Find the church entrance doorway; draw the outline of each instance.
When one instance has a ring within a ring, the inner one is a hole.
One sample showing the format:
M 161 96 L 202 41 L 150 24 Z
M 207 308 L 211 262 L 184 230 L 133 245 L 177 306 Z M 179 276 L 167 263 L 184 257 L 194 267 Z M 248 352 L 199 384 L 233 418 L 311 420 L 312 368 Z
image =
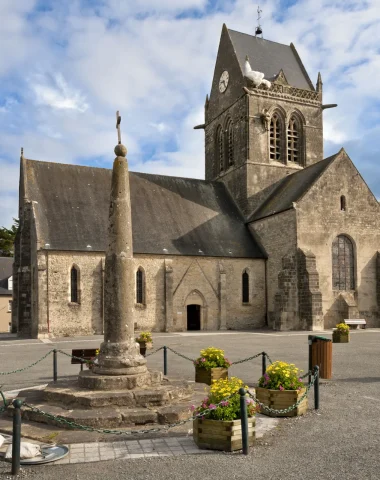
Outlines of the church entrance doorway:
M 201 306 L 199 305 L 193 304 L 187 306 L 187 329 L 188 331 L 193 330 L 200 330 L 201 328 Z

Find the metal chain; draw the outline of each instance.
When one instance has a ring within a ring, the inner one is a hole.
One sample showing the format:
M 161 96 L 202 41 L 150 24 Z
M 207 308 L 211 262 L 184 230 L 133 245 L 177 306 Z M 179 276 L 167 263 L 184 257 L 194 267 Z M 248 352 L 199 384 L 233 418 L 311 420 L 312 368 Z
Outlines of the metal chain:
M 24 371 L 34 366 L 43 360 L 50 355 L 53 351 L 53 350 L 48 351 L 45 355 L 35 362 L 25 367 L 11 371 L 7 372 L 0 372 L 0 375 L 7 375 Z
M 249 357 L 248 358 L 237 361 L 231 363 L 231 367 L 233 365 L 244 363 L 244 362 L 252 360 L 262 355 L 263 353 L 261 352 L 253 356 Z
M 165 347 L 159 347 L 159 348 L 149 353 L 146 353 L 145 356 L 146 357 L 150 356 L 156 353 L 164 348 Z
M 3 400 L 3 407 L 0 407 L 0 413 L 4 412 L 7 408 L 8 407 L 7 402 L 5 396 L 1 390 L 0 389 L 0 394 Z
M 88 426 L 86 426 L 67 420 L 62 417 L 58 417 L 49 413 L 45 412 L 38 408 L 28 404 L 29 403 L 24 403 L 23 406 L 26 407 L 33 412 L 38 413 L 59 423 L 67 425 L 71 427 L 86 431 L 93 432 L 108 434 L 123 435 L 133 435 L 140 434 L 153 433 L 162 431 L 167 430 L 174 427 L 179 426 L 196 419 L 201 418 L 231 398 L 234 394 L 233 394 L 220 401 L 219 403 L 215 404 L 215 408 L 211 408 L 207 409 L 200 413 L 192 416 L 188 419 L 166 425 L 162 427 L 158 428 L 153 428 L 141 430 L 127 431 L 104 429 L 100 429 Z
M 272 364 L 273 362 L 269 356 L 266 352 L 263 352 L 263 354 L 265 354 L 269 362 Z
M 296 403 L 289 407 L 285 409 L 278 409 L 280 410 L 273 409 L 262 403 L 253 395 L 249 392 L 248 393 L 249 396 L 262 408 L 267 411 L 271 413 L 278 414 L 285 414 L 290 412 L 298 407 L 307 396 L 317 377 L 318 373 L 316 372 L 312 378 L 310 383 L 307 385 L 305 393 L 300 398 Z
M 176 351 L 170 347 L 167 347 L 167 349 L 171 351 L 175 354 L 183 358 L 192 362 L 193 364 L 195 360 L 188 357 Z

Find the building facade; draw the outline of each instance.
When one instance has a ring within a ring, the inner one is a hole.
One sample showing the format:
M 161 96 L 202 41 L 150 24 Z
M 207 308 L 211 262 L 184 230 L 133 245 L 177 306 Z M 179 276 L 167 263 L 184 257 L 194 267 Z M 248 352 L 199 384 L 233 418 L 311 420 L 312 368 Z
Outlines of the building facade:
M 12 274 L 13 258 L 5 257 L 0 257 L 0 333 L 9 332 L 11 331 L 12 303 L 13 279 Z
M 205 131 L 205 181 L 136 173 L 130 173 L 134 258 L 136 275 L 134 316 L 137 328 L 161 331 L 273 328 L 281 330 L 330 328 L 345 318 L 365 318 L 369 326 L 380 326 L 379 204 L 343 149 L 329 158 L 323 159 L 323 86 L 320 74 L 314 87 L 293 44 L 287 46 L 227 29 L 224 24 L 211 89 L 205 103 L 205 123 L 196 127 Z M 22 157 L 20 179 L 20 228 L 15 247 L 13 329 L 26 336 L 67 335 L 102 333 L 104 260 L 111 176 L 110 170 L 29 160 Z

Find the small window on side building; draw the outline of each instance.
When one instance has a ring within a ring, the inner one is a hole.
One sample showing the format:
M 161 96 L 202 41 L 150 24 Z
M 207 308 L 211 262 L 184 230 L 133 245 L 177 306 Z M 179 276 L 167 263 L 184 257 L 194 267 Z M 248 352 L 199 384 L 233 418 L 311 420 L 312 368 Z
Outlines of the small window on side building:
M 73 266 L 71 269 L 70 276 L 70 299 L 71 303 L 79 303 L 79 290 L 78 286 L 79 280 L 79 272 L 77 267 Z
M 139 304 L 144 305 L 145 303 L 145 279 L 144 270 L 140 267 L 139 267 L 136 273 L 136 303 Z
M 340 198 L 340 210 L 342 211 L 346 211 L 346 199 L 344 195 L 343 194 Z
M 249 303 L 249 275 L 247 271 L 244 271 L 242 275 L 242 302 L 245 303 Z

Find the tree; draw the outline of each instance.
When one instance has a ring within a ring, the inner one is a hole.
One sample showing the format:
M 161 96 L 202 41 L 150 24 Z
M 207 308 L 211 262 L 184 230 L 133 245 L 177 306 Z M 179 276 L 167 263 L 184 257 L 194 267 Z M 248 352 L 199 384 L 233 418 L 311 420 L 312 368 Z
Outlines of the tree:
M 14 253 L 14 245 L 15 237 L 19 228 L 19 220 L 14 218 L 13 219 L 14 222 L 10 229 L 3 227 L 0 228 L 0 256 L 13 257 Z

